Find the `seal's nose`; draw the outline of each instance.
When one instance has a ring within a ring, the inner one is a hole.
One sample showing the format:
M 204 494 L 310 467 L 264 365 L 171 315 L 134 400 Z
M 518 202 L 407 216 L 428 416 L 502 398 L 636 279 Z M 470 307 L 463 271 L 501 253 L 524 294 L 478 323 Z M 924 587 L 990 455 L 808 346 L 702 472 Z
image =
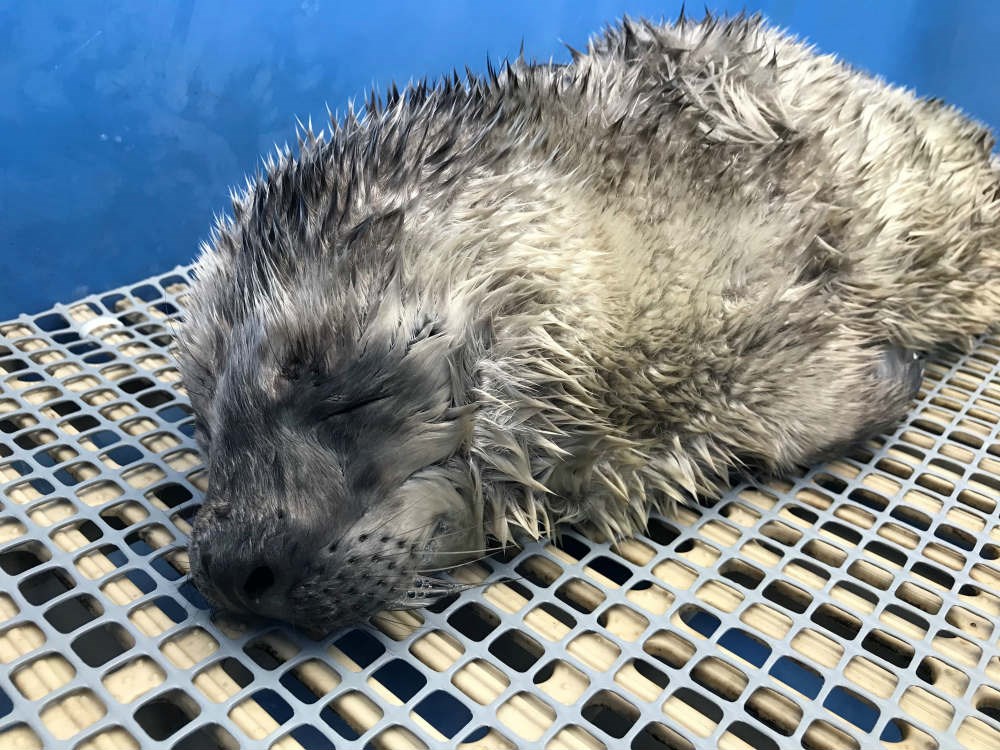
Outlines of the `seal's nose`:
M 291 533 L 280 534 L 263 542 L 254 543 L 249 535 L 242 544 L 235 541 L 234 529 L 230 528 L 215 535 L 198 539 L 200 572 L 226 600 L 236 607 L 269 617 L 288 617 L 289 594 L 310 572 L 310 558 L 304 544 Z

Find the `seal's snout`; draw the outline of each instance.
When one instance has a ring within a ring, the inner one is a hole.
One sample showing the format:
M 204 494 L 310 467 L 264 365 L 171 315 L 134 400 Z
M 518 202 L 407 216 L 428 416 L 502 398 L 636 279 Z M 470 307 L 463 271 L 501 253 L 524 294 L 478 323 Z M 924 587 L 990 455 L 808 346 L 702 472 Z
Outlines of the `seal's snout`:
M 312 572 L 317 554 L 317 544 L 306 543 L 308 536 L 288 524 L 283 524 L 267 533 L 251 528 L 237 528 L 242 524 L 221 522 L 217 527 L 198 534 L 192 548 L 192 572 L 224 606 L 269 617 L 279 618 L 287 615 L 291 598 Z

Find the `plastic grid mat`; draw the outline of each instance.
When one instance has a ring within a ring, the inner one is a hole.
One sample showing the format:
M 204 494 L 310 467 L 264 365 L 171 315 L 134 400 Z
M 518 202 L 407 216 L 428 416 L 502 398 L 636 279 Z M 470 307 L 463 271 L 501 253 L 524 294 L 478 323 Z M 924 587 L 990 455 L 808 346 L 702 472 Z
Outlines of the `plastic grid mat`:
M 193 421 L 170 356 L 170 320 L 182 307 L 190 270 L 179 269 L 167 276 L 0 325 L 0 569 L 0 747 L 96 750 L 365 747 L 407 750 L 418 747 L 687 748 L 1000 748 L 1000 337 L 984 339 L 972 354 L 931 364 L 912 417 L 891 436 L 788 481 L 736 488 L 711 510 L 684 509 L 676 519 L 654 518 L 646 535 L 612 546 L 586 528 L 460 569 L 455 578 L 487 583 L 415 613 L 399 613 L 316 642 L 291 629 L 257 628 L 210 613 L 185 576 L 183 541 L 205 480 L 191 436 Z

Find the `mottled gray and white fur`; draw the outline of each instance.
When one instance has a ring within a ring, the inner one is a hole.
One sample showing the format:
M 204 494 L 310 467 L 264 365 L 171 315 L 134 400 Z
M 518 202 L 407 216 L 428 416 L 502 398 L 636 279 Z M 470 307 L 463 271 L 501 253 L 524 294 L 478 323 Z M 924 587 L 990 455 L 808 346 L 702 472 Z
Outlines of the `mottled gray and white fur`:
M 649 512 L 717 494 L 735 468 L 782 472 L 887 429 L 904 416 L 921 375 L 915 353 L 968 342 L 1000 318 L 1000 181 L 990 132 L 949 106 L 917 97 L 840 63 L 753 18 L 660 24 L 624 21 L 598 36 L 566 66 L 514 62 L 486 76 L 418 84 L 334 122 L 326 135 L 304 127 L 297 153 L 283 149 L 233 202 L 232 216 L 221 219 L 203 250 L 178 349 L 209 474 L 208 493 L 190 540 L 195 581 L 214 602 L 322 628 L 424 600 L 441 588 L 428 574 L 481 551 L 489 534 L 505 540 L 515 526 L 540 535 L 559 522 L 589 521 L 615 537 L 643 528 Z

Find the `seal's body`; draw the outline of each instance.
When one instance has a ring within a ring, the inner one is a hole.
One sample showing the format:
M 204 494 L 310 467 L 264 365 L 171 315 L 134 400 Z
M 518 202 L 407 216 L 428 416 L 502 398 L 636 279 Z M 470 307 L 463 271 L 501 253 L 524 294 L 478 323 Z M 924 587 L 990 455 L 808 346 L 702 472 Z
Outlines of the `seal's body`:
M 220 222 L 201 257 L 179 355 L 209 470 L 209 491 L 190 546 L 196 582 L 217 602 L 324 627 L 421 600 L 438 589 L 425 574 L 483 549 L 486 533 L 506 539 L 511 523 L 540 534 L 556 522 L 587 520 L 617 536 L 643 527 L 648 512 L 717 493 L 733 468 L 751 466 L 778 473 L 885 430 L 904 414 L 920 377 L 914 353 L 968 340 L 1000 318 L 1000 173 L 991 162 L 992 136 L 953 109 L 888 86 L 749 18 L 664 25 L 625 22 L 596 39 L 567 66 L 512 64 L 484 78 L 415 86 L 337 124 L 328 137 L 304 134 L 298 156 L 283 152 L 234 202 L 234 215 Z

